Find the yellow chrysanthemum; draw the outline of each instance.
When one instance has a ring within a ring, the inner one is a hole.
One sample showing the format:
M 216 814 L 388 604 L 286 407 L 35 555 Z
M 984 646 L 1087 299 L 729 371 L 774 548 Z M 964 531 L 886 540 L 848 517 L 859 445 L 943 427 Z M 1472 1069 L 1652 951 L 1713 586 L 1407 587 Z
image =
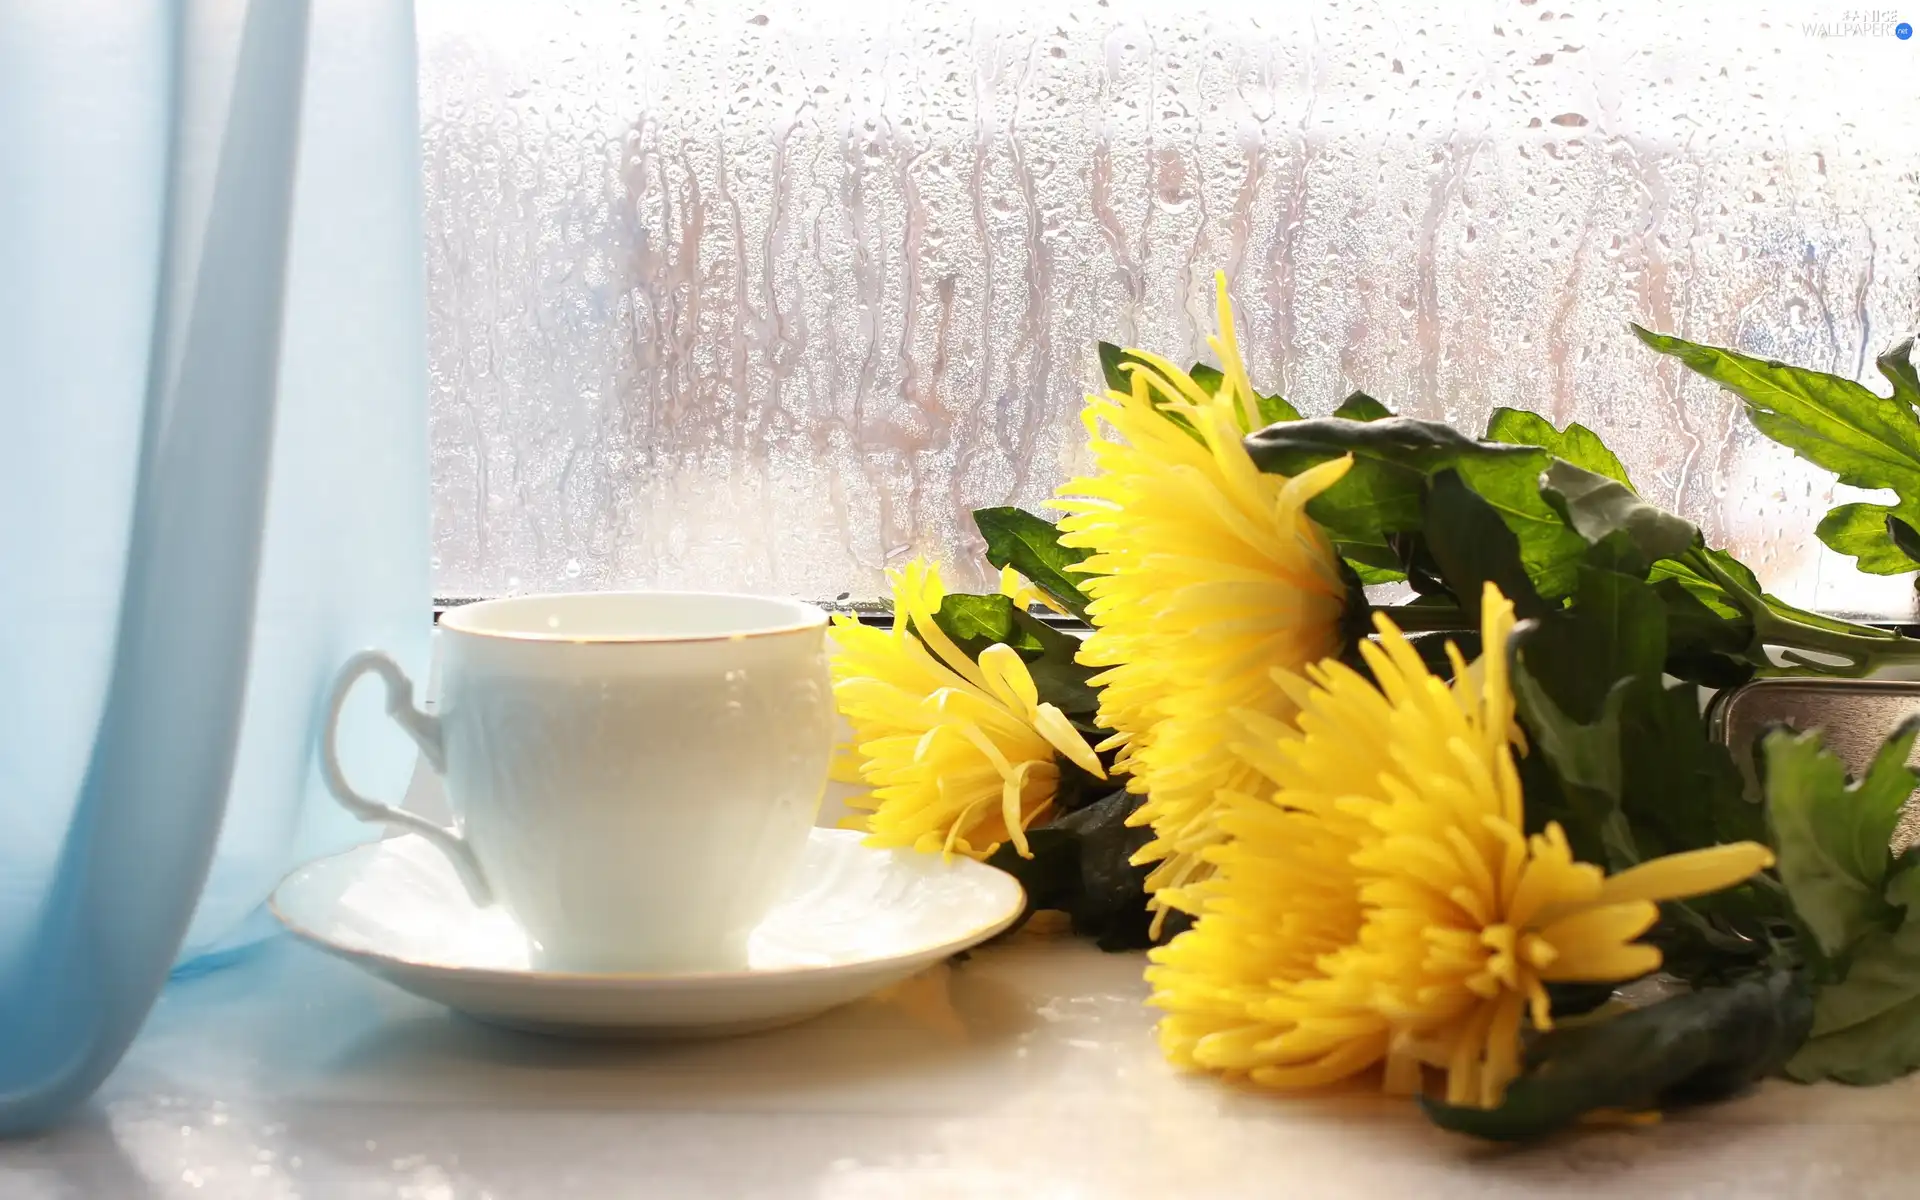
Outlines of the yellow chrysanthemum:
M 916 561 L 891 575 L 895 611 L 891 629 L 864 626 L 850 616 L 835 616 L 831 634 L 837 648 L 832 665 L 836 702 L 854 730 L 852 749 L 836 766 L 836 780 L 870 785 L 871 791 L 847 802 L 861 812 L 842 824 L 870 832 L 867 844 L 986 857 L 1008 839 L 1023 856 L 1030 856 L 1025 830 L 1052 809 L 1060 777 L 1056 751 L 1096 777 L 1105 774 L 1092 748 L 1057 706 L 1041 702 L 1025 664 L 1011 647 L 995 644 L 973 660 L 941 631 L 934 618 L 945 596 L 936 567 Z
M 1503 653 L 1513 622 L 1511 605 L 1489 584 L 1483 603 L 1483 645 L 1492 650 L 1470 669 L 1452 647 L 1453 684 L 1432 676 L 1389 619 L 1376 613 L 1380 641 L 1360 647 L 1378 687 L 1342 663 L 1327 661 L 1281 683 L 1301 707 L 1294 725 L 1247 713 L 1243 754 L 1277 790 L 1265 797 L 1230 795 L 1219 822 L 1228 839 L 1210 854 L 1218 872 L 1178 898 L 1198 916 L 1194 927 L 1151 955 L 1152 1002 L 1168 1011 L 1160 1026 L 1161 1046 L 1176 1063 L 1235 1074 L 1274 1088 L 1314 1087 L 1382 1066 L 1389 1090 L 1415 1091 L 1426 1066 L 1445 1070 L 1449 1103 L 1494 1106 L 1518 1070 L 1522 1023 L 1549 1029 L 1548 981 L 1620 982 L 1659 968 L 1659 951 L 1636 941 L 1657 919 L 1657 903 L 1729 887 L 1772 863 L 1771 851 L 1753 842 L 1722 845 L 1649 861 L 1612 877 L 1573 857 L 1558 825 L 1527 838 L 1512 744 L 1520 741 Z
M 1094 552 L 1084 563 L 1092 632 L 1079 655 L 1084 664 L 1101 667 L 1099 722 L 1115 733 L 1102 748 L 1118 747 L 1117 766 L 1131 774 L 1129 788 L 1148 797 L 1133 818 L 1155 832 L 1136 860 L 1159 863 L 1146 882 L 1154 893 L 1198 879 L 1209 869 L 1201 853 L 1219 839 L 1213 820 L 1220 791 L 1253 787 L 1257 776 L 1231 749 L 1234 729 L 1221 715 L 1241 708 L 1286 721 L 1295 703 L 1271 678 L 1274 666 L 1297 668 L 1339 652 L 1346 591 L 1333 550 L 1303 506 L 1347 471 L 1350 459 L 1331 460 L 1290 479 L 1257 470 L 1241 441 L 1258 420 L 1257 401 L 1239 354 L 1223 275 L 1217 281 L 1219 333 L 1209 341 L 1224 367 L 1220 388 L 1212 394 L 1166 360 L 1136 351 L 1150 366 L 1131 365 L 1131 390 L 1092 397 L 1083 415 L 1097 472 L 1060 489 L 1062 543 Z

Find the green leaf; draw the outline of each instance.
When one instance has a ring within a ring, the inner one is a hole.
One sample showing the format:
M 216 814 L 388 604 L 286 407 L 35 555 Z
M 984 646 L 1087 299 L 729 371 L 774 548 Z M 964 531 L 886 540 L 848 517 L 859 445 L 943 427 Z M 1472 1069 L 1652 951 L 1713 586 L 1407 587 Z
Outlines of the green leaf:
M 1753 644 L 1753 623 L 1715 582 L 1684 564 L 1664 560 L 1685 553 L 1699 542 L 1696 526 L 1637 497 L 1619 461 L 1592 431 L 1574 423 L 1561 432 L 1535 413 L 1499 408 L 1489 426 L 1489 439 L 1548 447 L 1555 456 L 1540 482 L 1545 499 L 1591 546 L 1585 561 L 1639 577 L 1651 575 L 1669 615 L 1668 671 L 1681 678 L 1715 687 L 1735 687 L 1749 679 L 1765 652 Z M 1748 578 L 1752 574 L 1723 551 L 1704 551 Z
M 1016 608 L 1013 619 L 1025 638 L 1039 645 L 1039 653 L 1031 657 L 1022 651 L 1041 701 L 1056 705 L 1069 717 L 1090 717 L 1098 710 L 1099 691 L 1088 682 L 1099 670 L 1077 662 L 1080 639 Z M 1101 738 L 1095 737 L 1089 741 L 1097 743 Z
M 1354 572 L 1363 585 L 1385 584 L 1406 579 L 1407 575 L 1392 547 L 1388 545 L 1338 541 L 1333 546 Z
M 1790 1077 L 1807 1082 L 1826 1079 L 1859 1086 L 1884 1083 L 1920 1068 L 1920 871 L 1911 853 L 1900 864 L 1882 898 L 1888 907 L 1901 915 L 1896 927 L 1870 929 L 1853 950 L 1844 980 L 1821 987 L 1816 996 L 1813 1034 L 1785 1068 Z
M 1577 858 L 1619 871 L 1638 863 L 1642 859 L 1620 807 L 1621 779 L 1620 716 L 1633 690 L 1632 681 L 1621 681 L 1608 692 L 1597 720 L 1585 724 L 1565 715 L 1521 660 L 1515 659 L 1512 676 L 1516 707 L 1529 736 L 1531 751 L 1521 765 L 1528 833 L 1537 833 L 1555 821 L 1562 827 Z
M 1519 628 L 1514 636 L 1513 677 L 1516 704 L 1532 745 L 1551 767 L 1559 785 L 1536 801 L 1537 780 L 1526 785 L 1529 826 L 1559 819 L 1577 848 L 1601 855 L 1615 871 L 1654 856 L 1758 837 L 1763 833 L 1762 811 L 1744 796 L 1740 777 L 1725 747 L 1710 735 L 1693 686 L 1665 687 L 1661 674 L 1669 660 L 1666 603 L 1655 584 L 1585 564 L 1569 606 Z M 1765 897 L 1751 917 L 1779 912 L 1778 902 Z
M 1097 344 L 1097 352 L 1104 382 L 1109 389 L 1130 395 L 1133 387 L 1131 372 L 1123 368 L 1123 364 L 1133 363 L 1154 370 L 1151 363 L 1131 350 L 1103 341 Z M 1204 436 L 1183 415 L 1166 409 L 1166 399 L 1151 387 L 1148 393 L 1151 403 L 1172 423 L 1198 442 L 1205 444 Z M 1220 375 L 1217 370 L 1206 368 L 1216 378 Z M 1209 391 L 1218 389 L 1216 384 Z
M 1279 394 L 1267 395 L 1256 393 L 1255 397 L 1260 419 L 1266 425 L 1301 419 L 1301 414 Z
M 1611 1017 L 1560 1027 L 1539 1037 L 1528 1047 L 1525 1072 L 1509 1086 L 1499 1108 L 1454 1107 L 1423 1098 L 1423 1109 L 1436 1124 L 1453 1131 L 1495 1141 L 1524 1141 L 1555 1131 L 1596 1110 L 1642 1111 L 1721 1099 L 1778 1070 L 1806 1037 L 1813 1013 L 1804 981 L 1790 972 L 1778 971 L 1722 987 L 1691 992 Z
M 1826 748 L 1821 731 L 1773 730 L 1762 741 L 1764 791 L 1780 875 L 1801 925 L 1811 933 L 1825 959 L 1841 959 L 1869 930 L 1886 925 L 1891 912 L 1884 894 L 1893 860 L 1889 845 L 1901 810 L 1920 779 L 1906 764 L 1920 727 L 1920 716 L 1907 720 L 1881 748 L 1863 779 L 1851 785 L 1840 759 Z
M 1668 645 L 1667 674 L 1715 689 L 1736 687 L 1752 678 L 1756 668 L 1755 657 L 1762 652 L 1753 647 L 1753 621 L 1739 611 L 1726 615 L 1716 611 L 1670 576 L 1653 580 L 1652 585 L 1667 609 Z
M 1096 670 L 1076 662 L 1079 640 L 1025 612 L 1004 595 L 947 593 L 934 619 L 941 629 L 964 653 L 975 660 L 994 643 L 1007 644 L 1022 656 L 1042 701 L 1054 704 L 1069 716 L 1095 713 L 1098 707 L 1098 692 L 1088 682 Z
M 982 652 L 995 643 L 1009 644 L 1024 657 L 1040 651 L 1041 647 L 1037 639 L 1015 623 L 1016 607 L 1007 596 L 958 593 L 947 593 L 935 615 L 935 621 L 943 632 L 969 657 L 977 660 Z
M 1893 387 L 1893 399 L 1913 409 L 1920 409 L 1920 372 L 1916 372 L 1911 356 L 1914 340 L 1910 337 L 1876 358 L 1876 366 Z
M 1642 500 L 1632 489 L 1617 480 L 1556 458 L 1546 468 L 1541 486 L 1550 503 L 1588 543 L 1598 543 L 1617 531 L 1624 531 L 1641 552 L 1645 565 L 1684 554 L 1701 539 L 1697 526 Z
M 1570 423 L 1564 431 L 1557 430 L 1543 417 L 1529 411 L 1500 407 L 1494 410 L 1486 433 L 1487 440 L 1511 444 L 1540 446 L 1559 459 L 1627 486 L 1632 487 L 1622 463 L 1593 431 L 1577 423 Z
M 1891 522 L 1898 521 L 1908 524 L 1920 519 L 1920 504 L 1904 501 L 1895 506 L 1858 502 L 1839 505 L 1828 511 L 1816 527 L 1816 534 L 1822 542 L 1837 553 L 1856 558 L 1856 568 L 1864 573 L 1882 575 L 1903 574 L 1920 568 L 1920 556 L 1903 549 L 1894 537 Z
M 1689 552 L 1685 560 L 1667 559 L 1655 564 L 1648 575 L 1650 580 L 1672 579 L 1711 610 L 1724 616 L 1739 616 L 1742 611 L 1718 582 L 1699 569 L 1695 559 L 1709 560 L 1748 593 L 1760 597 L 1774 614 L 1818 629 L 1857 637 L 1897 642 L 1901 636 L 1894 632 L 1861 625 L 1797 608 L 1762 590 L 1753 572 L 1725 550 L 1698 548 Z
M 1545 462 L 1539 450 L 1479 442 L 1442 423 L 1397 417 L 1366 421 L 1332 417 L 1286 423 L 1257 432 L 1247 439 L 1248 451 L 1260 469 L 1293 476 L 1330 459 L 1352 454 L 1356 462 L 1345 478 L 1320 497 L 1324 500 L 1344 490 L 1355 494 L 1333 508 L 1377 514 L 1354 528 L 1338 527 L 1334 532 L 1359 534 L 1363 540 L 1376 541 L 1381 534 L 1419 528 L 1422 522 L 1420 504 L 1425 481 L 1429 474 L 1473 458 L 1512 459 L 1528 464 Z
M 1485 582 L 1492 581 L 1513 604 L 1520 617 L 1543 616 L 1549 608 L 1535 590 L 1522 562 L 1519 541 L 1487 501 L 1467 488 L 1456 471 L 1442 470 L 1433 476 L 1425 506 L 1425 540 L 1460 608 L 1477 612 Z
M 1261 395 L 1255 391 L 1255 401 L 1260 425 L 1265 426 L 1280 422 L 1300 420 L 1300 413 L 1280 395 Z M 1224 374 L 1218 369 L 1205 364 L 1196 364 L 1188 373 L 1209 395 L 1217 395 L 1225 380 Z
M 1536 447 L 1477 441 L 1444 424 L 1401 417 L 1384 417 L 1365 422 L 1331 417 L 1290 422 L 1257 433 L 1246 439 L 1249 452 L 1262 470 L 1294 475 L 1316 464 L 1350 453 L 1356 461 L 1346 476 L 1310 503 L 1308 511 L 1336 540 L 1375 546 L 1388 543 L 1391 535 L 1424 529 L 1425 481 L 1439 470 L 1456 469 L 1465 484 L 1489 503 L 1519 540 L 1522 560 L 1539 593 L 1550 600 L 1565 594 L 1573 582 L 1573 569 L 1585 545 L 1540 495 L 1539 476 L 1549 457 Z
M 1652 333 L 1636 325 L 1634 332 L 1652 348 L 1677 358 L 1698 373 L 1741 396 L 1749 416 L 1761 431 L 1815 464 L 1835 473 L 1842 483 L 1865 488 L 1892 487 L 1904 496 L 1920 497 L 1920 424 L 1909 404 L 1890 401 L 1843 377 Z
M 1393 417 L 1394 413 L 1379 401 L 1363 392 L 1354 391 L 1332 412 L 1331 417 L 1367 422 Z
M 1881 398 L 1862 385 L 1842 377 L 1655 334 L 1635 325 L 1634 332 L 1647 344 L 1686 363 L 1690 368 L 1742 397 L 1749 417 L 1760 431 L 1810 462 L 1835 473 L 1841 483 L 1864 488 L 1892 488 L 1905 506 L 1920 504 L 1920 421 L 1915 410 L 1914 370 L 1905 344 L 1876 361 L 1895 389 L 1893 399 Z M 1844 543 L 1846 550 L 1822 533 L 1835 549 L 1858 556 L 1863 546 L 1880 544 L 1858 526 L 1859 514 L 1834 518 L 1835 524 L 1827 531 Z M 1862 569 L 1888 574 L 1886 551 L 1876 550 L 1865 557 L 1881 570 L 1863 564 Z
M 1763 806 L 1747 798 L 1740 773 L 1724 743 L 1712 736 L 1701 712 L 1698 694 L 1693 686 L 1662 687 L 1650 679 L 1622 714 L 1622 812 L 1634 832 L 1637 849 L 1650 858 L 1734 841 L 1768 842 Z M 1785 915 L 1784 903 L 1770 894 L 1758 915 Z M 1711 909 L 1712 896 L 1689 903 Z
M 1571 605 L 1541 621 L 1521 642 L 1521 655 L 1532 677 L 1538 680 L 1559 707 L 1577 722 L 1588 723 L 1599 718 L 1603 702 L 1618 681 L 1638 678 L 1659 683 L 1666 649 L 1665 607 L 1651 585 L 1619 573 L 1582 566 Z
M 1526 460 L 1504 459 L 1469 459 L 1460 463 L 1460 474 L 1469 487 L 1489 502 L 1519 539 L 1523 563 L 1541 595 L 1552 600 L 1566 595 L 1574 586 L 1576 570 L 1587 549 L 1587 543 L 1574 531 L 1541 491 L 1542 472 L 1551 460 L 1541 458 Z
M 1016 507 L 994 507 L 974 510 L 973 518 L 986 543 L 986 557 L 995 568 L 1011 567 L 1076 615 L 1084 619 L 1087 600 L 1077 581 L 1085 577 L 1069 569 L 1089 557 L 1090 551 L 1062 546 L 1056 525 Z
M 1132 362 L 1151 369 L 1151 364 L 1129 350 L 1101 340 L 1096 347 L 1105 385 L 1110 389 L 1124 393 L 1130 393 L 1132 389 L 1130 373 L 1122 368 L 1122 364 Z
M 1027 912 L 1050 910 L 1068 913 L 1075 933 L 1095 937 L 1101 949 L 1112 951 L 1140 949 L 1152 945 L 1144 885 L 1148 867 L 1132 864 L 1132 856 L 1152 837 L 1151 829 L 1130 827 L 1125 823 L 1145 797 L 1121 789 L 1027 833 L 1033 858 L 1022 859 L 1011 844 L 1003 844 L 987 862 L 1018 878 L 1027 895 Z M 1163 936 L 1170 937 L 1181 927 L 1170 923 Z
M 1649 573 L 1648 579 L 1656 583 L 1663 579 L 1671 579 L 1712 611 L 1723 616 L 1739 616 L 1743 612 L 1716 580 L 1689 561 L 1670 559 L 1654 563 Z M 1714 560 L 1715 564 L 1756 595 L 1760 593 L 1760 586 L 1750 569 L 1725 551 L 1708 549 L 1701 554 Z
M 1488 428 L 1489 440 L 1541 446 L 1556 456 L 1542 480 L 1542 493 L 1555 510 L 1593 546 L 1585 561 L 1653 580 L 1669 611 L 1669 673 L 1711 687 L 1730 687 L 1745 682 L 1765 656 L 1753 640 L 1753 622 L 1716 582 L 1695 568 L 1667 557 L 1688 551 L 1696 542 L 1698 530 L 1686 521 L 1638 498 L 1620 461 L 1591 430 L 1574 423 L 1561 432 L 1539 415 L 1517 409 L 1496 408 Z M 1725 551 L 1699 551 L 1760 593 L 1751 572 Z M 1606 544 L 1613 538 L 1627 538 L 1634 549 L 1630 555 Z

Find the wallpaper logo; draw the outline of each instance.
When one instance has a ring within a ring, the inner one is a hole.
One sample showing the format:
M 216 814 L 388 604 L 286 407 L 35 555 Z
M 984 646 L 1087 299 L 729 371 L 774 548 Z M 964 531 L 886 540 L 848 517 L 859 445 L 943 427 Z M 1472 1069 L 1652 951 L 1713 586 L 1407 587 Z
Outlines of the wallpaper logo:
M 1819 22 L 1802 22 L 1802 31 L 1808 37 L 1881 37 L 1890 34 L 1902 40 L 1910 39 L 1913 31 L 1911 24 L 1901 19 L 1896 9 L 1850 9 L 1843 12 L 1838 20 Z

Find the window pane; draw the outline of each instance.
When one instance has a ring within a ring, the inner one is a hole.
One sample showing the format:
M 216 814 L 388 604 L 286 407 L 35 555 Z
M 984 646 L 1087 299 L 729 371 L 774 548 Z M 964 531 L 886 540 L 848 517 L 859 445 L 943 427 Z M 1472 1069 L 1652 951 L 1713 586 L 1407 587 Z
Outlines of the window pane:
M 543 5 L 420 0 L 431 314 L 437 576 L 442 594 L 642 585 L 742 587 L 820 597 L 878 594 L 884 567 L 918 551 L 941 556 L 964 584 L 977 549 L 966 510 L 985 503 L 1036 506 L 1083 461 L 1078 413 L 1099 337 L 1195 359 L 1209 329 L 1211 271 L 1231 274 L 1254 380 L 1321 414 L 1357 386 L 1408 413 L 1478 426 L 1499 403 L 1593 425 L 1620 451 L 1643 490 L 1700 522 L 1791 599 L 1836 610 L 1908 612 L 1910 581 L 1858 577 L 1810 536 L 1834 491 L 1827 478 L 1757 437 L 1726 396 L 1634 343 L 1627 320 L 1863 378 L 1920 312 L 1919 44 L 1817 4 L 1528 0 L 1502 5 L 1073 2 L 749 3 Z

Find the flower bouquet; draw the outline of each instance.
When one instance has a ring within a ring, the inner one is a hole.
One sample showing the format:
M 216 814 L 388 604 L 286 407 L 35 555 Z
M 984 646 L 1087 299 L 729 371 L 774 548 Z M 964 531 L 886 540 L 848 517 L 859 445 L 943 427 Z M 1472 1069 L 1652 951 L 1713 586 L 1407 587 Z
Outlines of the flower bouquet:
M 1183 369 L 1147 350 L 1099 347 L 1107 390 L 1085 407 L 1093 471 L 1058 490 L 1059 523 L 1009 507 L 975 513 L 1000 594 L 947 593 L 930 563 L 895 571 L 890 627 L 836 618 L 836 699 L 855 733 L 840 769 L 870 790 L 850 803 L 873 844 L 982 858 L 1019 876 L 1034 908 L 1059 910 L 1108 950 L 1145 948 L 1162 1049 L 1175 1064 L 1288 1091 L 1358 1082 L 1413 1096 L 1441 1126 L 1495 1140 L 1533 1137 L 1595 1115 L 1636 1116 L 1728 1095 L 1764 1075 L 1877 1084 L 1920 1064 L 1920 856 L 1889 849 L 1899 812 L 1920 779 L 1907 765 L 1919 724 L 1905 724 L 1856 782 L 1815 731 L 1773 730 L 1755 748 L 1754 786 L 1702 720 L 1701 694 L 1767 672 L 1857 676 L 1920 657 L 1920 642 L 1790 607 L 1690 523 L 1640 498 L 1618 459 L 1591 430 L 1501 408 L 1479 438 L 1354 393 L 1327 418 L 1308 419 L 1248 378 L 1222 277 L 1212 366 Z M 1737 393 L 1760 430 L 1853 485 L 1893 488 L 1897 504 L 1845 504 L 1820 523 L 1821 539 L 1872 573 L 1920 569 L 1920 382 L 1904 344 L 1879 360 L 1891 399 L 1850 381 L 1634 328 L 1642 340 Z M 1375 606 L 1366 586 L 1402 582 L 1412 599 Z

